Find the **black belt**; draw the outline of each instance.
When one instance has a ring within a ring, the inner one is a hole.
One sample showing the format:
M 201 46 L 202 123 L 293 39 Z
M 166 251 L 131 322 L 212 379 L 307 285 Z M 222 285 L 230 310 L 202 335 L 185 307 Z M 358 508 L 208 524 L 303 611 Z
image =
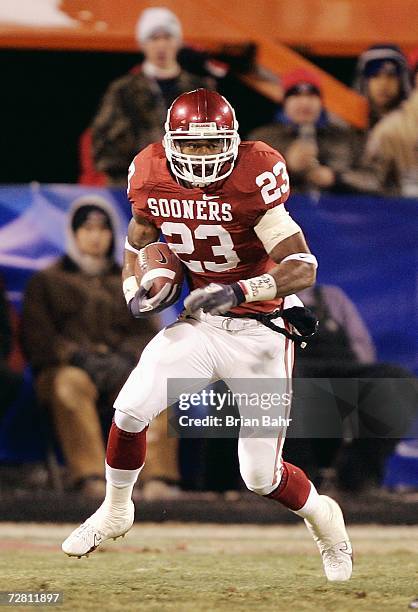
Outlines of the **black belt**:
M 306 341 L 316 333 L 319 326 L 319 322 L 314 314 L 310 309 L 300 306 L 296 306 L 285 309 L 277 310 L 271 313 L 248 313 L 238 314 L 230 312 L 226 312 L 223 316 L 231 318 L 247 318 L 254 319 L 276 332 L 283 335 L 302 347 L 306 346 Z M 273 320 L 280 317 L 286 322 L 290 324 L 298 333 L 294 333 L 273 323 Z

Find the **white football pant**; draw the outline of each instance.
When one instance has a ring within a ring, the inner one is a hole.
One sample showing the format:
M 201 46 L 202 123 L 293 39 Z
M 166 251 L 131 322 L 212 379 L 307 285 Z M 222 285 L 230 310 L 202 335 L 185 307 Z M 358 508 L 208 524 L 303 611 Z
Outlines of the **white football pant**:
M 131 416 L 147 425 L 167 407 L 167 379 L 206 379 L 211 382 L 225 378 L 232 392 L 239 392 L 240 388 L 235 388 L 233 379 L 266 378 L 286 379 L 290 381 L 293 365 L 293 343 L 284 336 L 251 319 L 230 318 L 202 313 L 194 318 L 182 319 L 160 331 L 144 350 L 138 364 L 132 372 L 119 394 L 114 405 L 116 410 Z M 277 488 L 281 475 L 281 456 L 286 430 L 284 426 L 277 428 L 277 436 L 262 438 L 239 437 L 238 450 L 241 475 L 248 489 L 260 495 L 267 495 Z M 277 318 L 275 324 L 284 327 L 283 319 Z

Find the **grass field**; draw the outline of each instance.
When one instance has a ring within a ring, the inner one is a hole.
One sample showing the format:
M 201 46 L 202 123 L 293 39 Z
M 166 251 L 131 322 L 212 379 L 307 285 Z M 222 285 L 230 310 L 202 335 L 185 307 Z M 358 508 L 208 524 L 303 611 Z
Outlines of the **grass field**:
M 355 573 L 350 583 L 328 584 L 323 576 L 320 558 L 304 526 L 289 526 L 153 524 L 136 525 L 124 540 L 108 543 L 89 557 L 80 559 L 69 558 L 60 552 L 60 544 L 73 526 L 0 523 L 0 590 L 31 590 L 64 591 L 64 603 L 55 610 L 142 611 L 295 611 L 372 612 L 406 610 L 411 599 L 418 595 L 418 527 L 391 527 L 369 526 L 354 527 L 350 530 L 355 552 Z

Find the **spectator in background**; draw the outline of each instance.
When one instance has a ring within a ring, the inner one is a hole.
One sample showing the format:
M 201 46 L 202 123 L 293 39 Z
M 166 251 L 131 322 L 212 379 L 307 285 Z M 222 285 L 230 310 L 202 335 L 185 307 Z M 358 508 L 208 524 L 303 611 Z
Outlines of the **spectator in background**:
M 366 154 L 366 161 L 374 170 L 378 178 L 383 192 L 389 195 L 409 197 L 418 197 L 418 48 L 410 56 L 411 79 L 413 87 L 410 97 L 402 103 L 399 107 L 380 120 L 370 133 L 367 143 Z
M 206 78 L 189 73 L 182 69 L 177 60 L 177 56 L 182 42 L 182 32 L 181 25 L 176 15 L 166 8 L 157 7 L 144 10 L 137 24 L 136 35 L 144 53 L 145 59 L 141 66 L 125 76 L 111 83 L 103 98 L 101 105 L 92 125 L 93 156 L 96 168 L 107 176 L 109 184 L 125 186 L 127 178 L 128 168 L 136 153 L 151 143 L 162 140 L 167 111 L 172 102 L 180 94 L 197 88 L 211 86 Z
M 114 258 L 117 219 L 109 203 L 98 195 L 79 198 L 74 202 L 68 218 L 68 242 L 66 254 L 48 268 L 33 275 L 27 287 L 24 298 L 22 329 L 23 345 L 35 375 L 36 390 L 40 402 L 50 410 L 58 439 L 62 449 L 72 485 L 88 496 L 101 497 L 104 493 L 103 468 L 105 455 L 102 428 L 108 429 L 113 413 L 113 400 L 136 362 L 143 348 L 157 331 L 148 319 L 134 320 L 128 312 L 121 288 L 121 270 Z M 163 460 L 171 452 L 169 442 Z
M 282 153 L 285 157 L 293 191 L 310 192 L 324 189 L 339 192 L 355 191 L 362 192 L 377 192 L 377 183 L 371 172 L 360 166 L 364 139 L 360 132 L 332 121 L 323 106 L 320 83 L 315 73 L 304 69 L 297 69 L 284 75 L 282 81 L 284 92 L 283 110 L 278 113 L 276 122 L 259 128 L 250 133 L 249 139 L 264 141 Z
M 410 89 L 409 71 L 406 59 L 399 47 L 392 45 L 374 45 L 359 56 L 356 69 L 355 88 L 367 98 L 369 106 L 369 128 L 373 128 L 375 124 L 379 121 L 408 97 Z
M 18 373 L 12 370 L 8 361 L 12 351 L 12 343 L 13 337 L 9 306 L 3 284 L 0 279 L 0 420 L 5 413 L 8 407 L 16 397 L 22 382 L 22 376 Z
M 376 351 L 368 330 L 356 306 L 342 290 L 335 286 L 318 284 L 297 294 L 307 306 L 314 312 L 319 321 L 319 332 L 308 343 L 304 349 L 297 347 L 295 361 L 295 378 L 324 378 L 337 379 L 336 396 L 343 398 L 340 410 L 350 412 L 351 406 L 355 406 L 354 421 L 358 420 L 360 437 L 344 441 L 339 438 L 320 438 L 309 440 L 292 440 L 291 425 L 287 443 L 287 453 L 303 454 L 305 462 L 304 468 L 316 476 L 319 485 L 330 469 L 336 467 L 338 485 L 345 490 L 360 490 L 368 485 L 377 486 L 382 482 L 385 461 L 398 441 L 391 430 L 386 438 L 375 431 L 374 437 L 370 438 L 374 426 L 388 425 L 388 431 L 394 422 L 405 434 L 416 411 L 417 382 L 406 385 L 403 380 L 394 385 L 392 379 L 413 379 L 410 372 L 398 366 L 376 362 Z M 316 420 L 315 406 L 320 407 L 325 396 L 320 394 L 314 402 L 319 387 L 309 387 L 312 393 L 307 408 Z M 348 383 L 343 392 L 338 379 L 372 379 L 352 385 Z M 302 410 L 303 405 L 295 402 L 294 411 Z M 297 383 L 295 379 L 295 397 L 298 398 Z M 352 437 L 353 431 L 343 432 Z

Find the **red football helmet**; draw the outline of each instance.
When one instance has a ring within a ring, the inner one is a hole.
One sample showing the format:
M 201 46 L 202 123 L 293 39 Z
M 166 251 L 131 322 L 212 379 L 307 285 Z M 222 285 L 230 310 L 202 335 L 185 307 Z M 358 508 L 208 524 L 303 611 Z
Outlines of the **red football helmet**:
M 163 144 L 171 169 L 175 176 L 194 185 L 203 186 L 225 178 L 232 172 L 238 152 L 238 147 L 240 140 L 238 133 L 238 123 L 236 119 L 234 110 L 227 100 L 217 92 L 201 88 L 181 95 L 175 100 L 168 111 Z M 200 140 L 218 139 L 223 147 L 221 153 L 206 155 L 190 155 L 181 152 L 180 141 Z

